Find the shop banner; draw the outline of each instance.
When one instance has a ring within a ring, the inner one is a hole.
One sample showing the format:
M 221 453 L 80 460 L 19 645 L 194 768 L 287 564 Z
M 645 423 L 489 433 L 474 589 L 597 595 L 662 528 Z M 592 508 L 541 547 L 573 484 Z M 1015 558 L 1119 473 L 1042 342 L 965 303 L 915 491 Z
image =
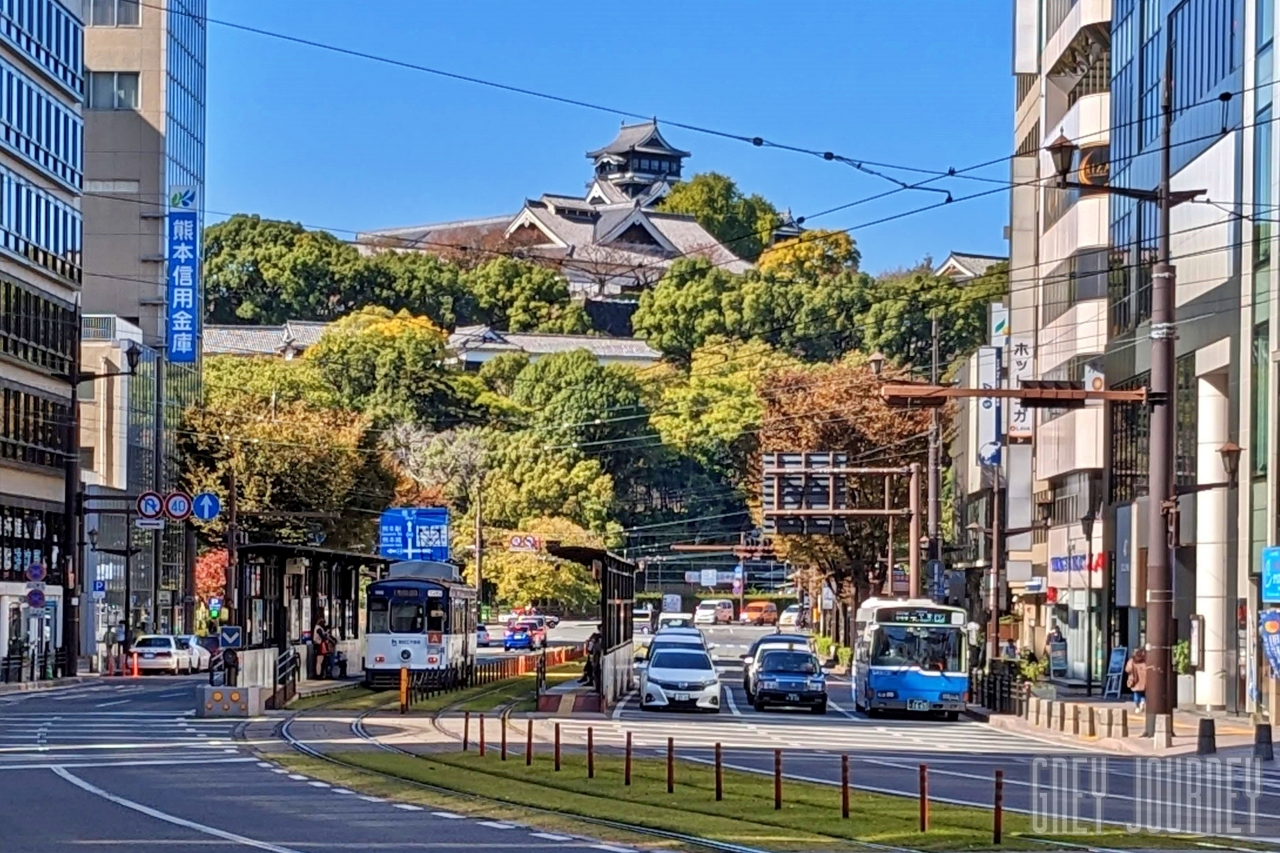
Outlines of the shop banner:
M 1264 652 L 1273 674 L 1280 673 L 1280 610 L 1272 609 L 1260 612 L 1260 635 Z

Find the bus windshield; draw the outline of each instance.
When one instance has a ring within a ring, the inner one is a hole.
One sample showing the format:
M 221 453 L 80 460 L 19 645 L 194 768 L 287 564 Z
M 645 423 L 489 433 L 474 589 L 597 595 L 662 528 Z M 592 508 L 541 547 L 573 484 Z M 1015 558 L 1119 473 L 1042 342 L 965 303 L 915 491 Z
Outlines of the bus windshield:
M 958 628 L 948 627 L 901 625 L 879 625 L 876 630 L 872 642 L 870 663 L 874 666 L 918 667 L 927 671 L 950 672 L 963 672 L 964 633 Z

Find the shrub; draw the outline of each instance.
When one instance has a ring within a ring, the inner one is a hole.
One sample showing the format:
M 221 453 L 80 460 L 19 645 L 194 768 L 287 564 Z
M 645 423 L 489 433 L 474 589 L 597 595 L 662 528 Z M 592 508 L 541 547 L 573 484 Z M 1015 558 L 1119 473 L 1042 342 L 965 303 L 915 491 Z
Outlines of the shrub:
M 842 646 L 837 649 L 837 661 L 840 666 L 847 667 L 851 664 L 853 653 L 852 648 Z
M 1176 674 L 1181 675 L 1186 675 L 1191 673 L 1191 669 L 1190 648 L 1188 640 L 1180 640 L 1174 646 L 1172 651 L 1173 657 L 1173 663 Z
M 1048 671 L 1048 662 L 1047 658 L 1043 660 L 1022 660 L 1020 663 L 1022 677 L 1028 681 L 1040 681 L 1044 679 Z
M 814 645 L 818 656 L 823 659 L 829 658 L 834 644 L 832 638 L 824 635 L 820 635 L 814 638 Z

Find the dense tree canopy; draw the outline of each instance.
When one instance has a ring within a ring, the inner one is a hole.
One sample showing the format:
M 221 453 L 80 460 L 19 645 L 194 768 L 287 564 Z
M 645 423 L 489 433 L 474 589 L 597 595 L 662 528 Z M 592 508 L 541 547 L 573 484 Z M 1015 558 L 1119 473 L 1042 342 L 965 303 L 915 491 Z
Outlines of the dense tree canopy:
M 696 175 L 689 180 L 675 185 L 662 203 L 663 210 L 691 215 L 713 236 L 728 249 L 741 258 L 753 261 L 759 256 L 781 219 L 776 208 L 767 200 L 758 195 L 745 196 L 733 180 L 719 173 L 709 172 Z

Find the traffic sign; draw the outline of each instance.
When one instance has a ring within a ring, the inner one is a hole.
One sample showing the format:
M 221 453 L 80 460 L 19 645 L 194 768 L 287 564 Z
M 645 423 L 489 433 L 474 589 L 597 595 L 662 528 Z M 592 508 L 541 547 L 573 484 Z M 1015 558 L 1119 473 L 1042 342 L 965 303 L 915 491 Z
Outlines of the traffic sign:
M 42 590 L 36 589 L 32 589 L 27 593 L 26 600 L 29 607 L 37 609 L 44 608 L 46 601 L 45 594 Z
M 26 569 L 26 578 L 29 582 L 36 583 L 42 583 L 45 579 L 47 575 L 47 570 L 41 563 L 33 563 Z
M 135 528 L 142 530 L 161 530 L 165 528 L 166 523 L 164 518 L 137 518 L 135 521 Z
M 105 580 L 93 580 L 92 594 L 93 600 L 104 600 L 106 596 L 106 584 Z
M 138 515 L 143 519 L 158 519 L 164 514 L 164 500 L 158 492 L 148 491 L 139 495 L 136 506 Z
M 423 507 L 419 508 L 395 508 L 384 511 L 380 518 L 380 555 L 395 560 L 419 560 L 439 562 L 447 562 L 450 555 L 449 526 L 449 510 L 444 507 Z
M 1280 547 L 1266 547 L 1262 552 L 1261 591 L 1262 603 L 1267 604 L 1280 603 Z
M 196 495 L 192 501 L 192 514 L 200 521 L 210 521 L 219 515 L 221 508 L 220 498 L 211 492 L 203 492 Z
M 207 606 L 209 617 L 215 619 L 219 617 L 222 606 L 222 599 L 219 597 L 210 597 Z
M 242 630 L 240 626 L 225 625 L 220 627 L 219 636 L 219 642 L 222 647 L 236 649 L 241 647 L 242 635 Z
M 510 538 L 509 547 L 509 551 L 516 552 L 536 552 L 540 550 L 541 544 L 540 538 L 535 536 L 522 534 L 513 534 Z
M 167 495 L 164 500 L 164 510 L 166 515 L 175 521 L 183 521 L 192 515 L 192 497 L 185 493 L 176 491 Z

